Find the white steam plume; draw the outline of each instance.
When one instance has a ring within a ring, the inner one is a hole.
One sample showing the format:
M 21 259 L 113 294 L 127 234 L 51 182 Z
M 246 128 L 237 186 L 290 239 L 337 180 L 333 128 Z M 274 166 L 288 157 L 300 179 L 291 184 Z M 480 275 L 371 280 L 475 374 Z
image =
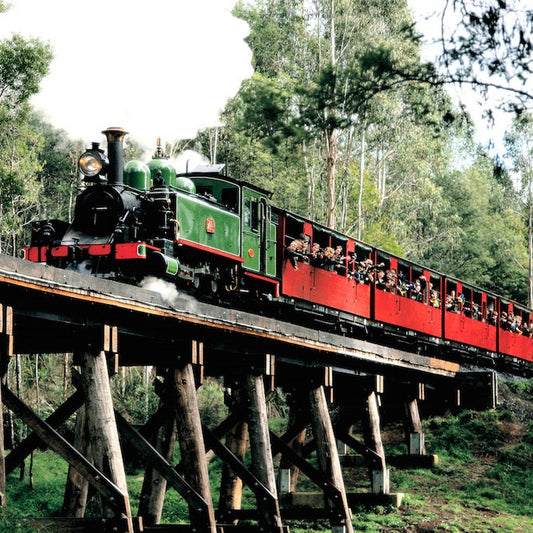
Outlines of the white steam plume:
M 165 303 L 174 308 L 184 310 L 195 313 L 197 305 L 197 300 L 192 295 L 180 293 L 174 283 L 152 276 L 148 276 L 140 282 L 140 286 L 144 289 L 159 293 Z

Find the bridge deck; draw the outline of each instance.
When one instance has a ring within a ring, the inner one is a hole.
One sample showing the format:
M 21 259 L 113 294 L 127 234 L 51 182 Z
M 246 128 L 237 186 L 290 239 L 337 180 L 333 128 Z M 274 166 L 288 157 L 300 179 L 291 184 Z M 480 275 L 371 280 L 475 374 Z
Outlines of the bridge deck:
M 385 373 L 389 371 L 424 374 L 426 379 L 432 377 L 453 377 L 463 370 L 459 364 L 441 359 L 438 354 L 427 356 L 286 322 L 273 318 L 198 301 L 188 294 L 176 294 L 170 300 L 158 292 L 0 255 L 0 304 L 13 308 L 13 352 L 18 353 L 56 353 L 82 350 L 101 341 L 104 327 L 116 328 L 120 363 L 124 365 L 169 365 L 172 356 L 178 354 L 184 341 L 195 339 L 204 342 L 206 354 L 239 354 L 245 356 L 272 354 L 279 362 L 295 365 L 330 367 L 342 372 L 358 372 Z

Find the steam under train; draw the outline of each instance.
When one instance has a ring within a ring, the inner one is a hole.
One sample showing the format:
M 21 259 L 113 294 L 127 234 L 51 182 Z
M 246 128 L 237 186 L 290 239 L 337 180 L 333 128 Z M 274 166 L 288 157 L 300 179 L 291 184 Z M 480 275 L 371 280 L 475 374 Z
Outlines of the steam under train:
M 266 312 L 283 313 L 291 319 L 333 328 L 345 334 L 367 338 L 378 336 L 386 342 L 410 346 L 419 353 L 446 353 L 448 358 L 467 359 L 528 374 L 533 371 L 533 311 L 517 303 L 388 253 L 271 204 L 268 191 L 223 175 L 223 165 L 205 166 L 184 174 L 177 174 L 160 147 L 148 164 L 138 161 L 123 162 L 123 142 L 126 132 L 119 127 L 103 130 L 107 140 L 107 156 L 97 142 L 79 158 L 79 167 L 88 185 L 77 198 L 73 223 L 47 219 L 33 224 L 30 246 L 23 249 L 25 259 L 135 284 L 149 274 L 164 278 L 198 294 L 215 296 L 223 302 L 238 302 Z M 324 249 L 342 246 L 343 254 L 341 269 L 324 268 L 304 259 L 292 264 L 288 257 L 288 245 L 300 236 Z M 355 265 L 373 265 L 397 280 L 392 287 L 380 283 L 377 274 L 364 280 L 356 275 Z

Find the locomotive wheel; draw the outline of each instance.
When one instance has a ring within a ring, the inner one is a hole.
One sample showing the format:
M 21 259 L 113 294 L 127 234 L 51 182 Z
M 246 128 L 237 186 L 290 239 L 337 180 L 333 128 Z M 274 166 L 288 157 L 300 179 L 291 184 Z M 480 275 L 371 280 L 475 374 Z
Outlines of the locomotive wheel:
M 211 278 L 209 287 L 210 289 L 212 294 L 216 294 L 218 291 L 218 283 L 216 279 L 212 279 Z
M 201 281 L 199 276 L 195 275 L 192 282 L 195 289 L 197 289 L 200 287 Z

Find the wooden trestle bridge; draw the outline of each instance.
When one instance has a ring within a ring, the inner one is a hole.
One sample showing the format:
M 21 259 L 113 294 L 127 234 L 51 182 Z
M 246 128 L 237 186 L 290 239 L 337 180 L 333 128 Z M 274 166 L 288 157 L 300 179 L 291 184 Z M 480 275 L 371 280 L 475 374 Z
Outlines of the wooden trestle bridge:
M 367 501 L 399 503 L 402 495 L 389 493 L 389 465 L 402 463 L 430 465 L 436 458 L 426 454 L 417 403 L 429 392 L 455 401 L 472 389 L 472 373 L 459 364 L 441 359 L 438 353 L 421 355 L 234 309 L 199 302 L 189 297 L 180 297 L 170 305 L 156 292 L 6 257 L 0 255 L 0 375 L 4 379 L 13 354 L 74 353 L 73 381 L 77 391 L 44 421 L 3 384 L 0 397 L 0 504 L 9 505 L 6 495 L 6 476 L 42 442 L 70 464 L 65 493 L 64 518 L 36 519 L 35 526 L 49 525 L 53 531 L 150 532 L 175 532 L 288 531 L 286 520 L 326 518 L 335 533 L 352 531 L 350 506 Z M 161 406 L 151 417 L 153 439 L 146 439 L 114 409 L 109 383 L 119 366 L 155 366 L 161 379 L 156 381 Z M 379 402 L 384 389 L 392 402 L 404 405 L 408 455 L 386 458 L 380 432 Z M 205 375 L 224 377 L 229 415 L 217 428 L 202 427 L 195 393 Z M 132 516 L 121 447 L 135 450 L 146 467 L 137 517 Z M 288 429 L 283 436 L 269 432 L 265 394 L 279 386 L 291 397 Z M 353 493 L 343 480 L 344 457 L 339 451 L 341 443 L 357 452 L 347 457 L 368 467 L 371 488 L 365 493 Z M 184 525 L 159 525 L 166 489 L 175 489 L 188 503 L 190 521 Z M 2 403 L 33 431 L 11 451 L 5 450 L 2 417 Z M 220 496 L 213 498 L 209 482 L 206 452 L 211 449 L 223 462 Z M 495 373 L 489 372 L 478 374 L 475 399 L 485 398 L 488 405 L 495 403 Z M 102 498 L 102 517 L 83 518 L 89 485 Z M 77 411 L 74 442 L 68 442 L 56 429 Z M 257 502 L 255 509 L 241 509 L 242 483 L 252 490 Z M 298 472 L 316 484 L 316 493 L 300 493 L 297 489 Z M 355 421 L 362 421 L 364 438 L 356 440 L 349 431 Z M 170 464 L 176 440 L 180 446 L 181 462 L 177 467 Z M 251 466 L 244 465 L 248 440 Z M 316 464 L 307 459 L 310 451 L 316 451 Z M 330 417 L 330 402 L 334 402 L 336 417 Z

